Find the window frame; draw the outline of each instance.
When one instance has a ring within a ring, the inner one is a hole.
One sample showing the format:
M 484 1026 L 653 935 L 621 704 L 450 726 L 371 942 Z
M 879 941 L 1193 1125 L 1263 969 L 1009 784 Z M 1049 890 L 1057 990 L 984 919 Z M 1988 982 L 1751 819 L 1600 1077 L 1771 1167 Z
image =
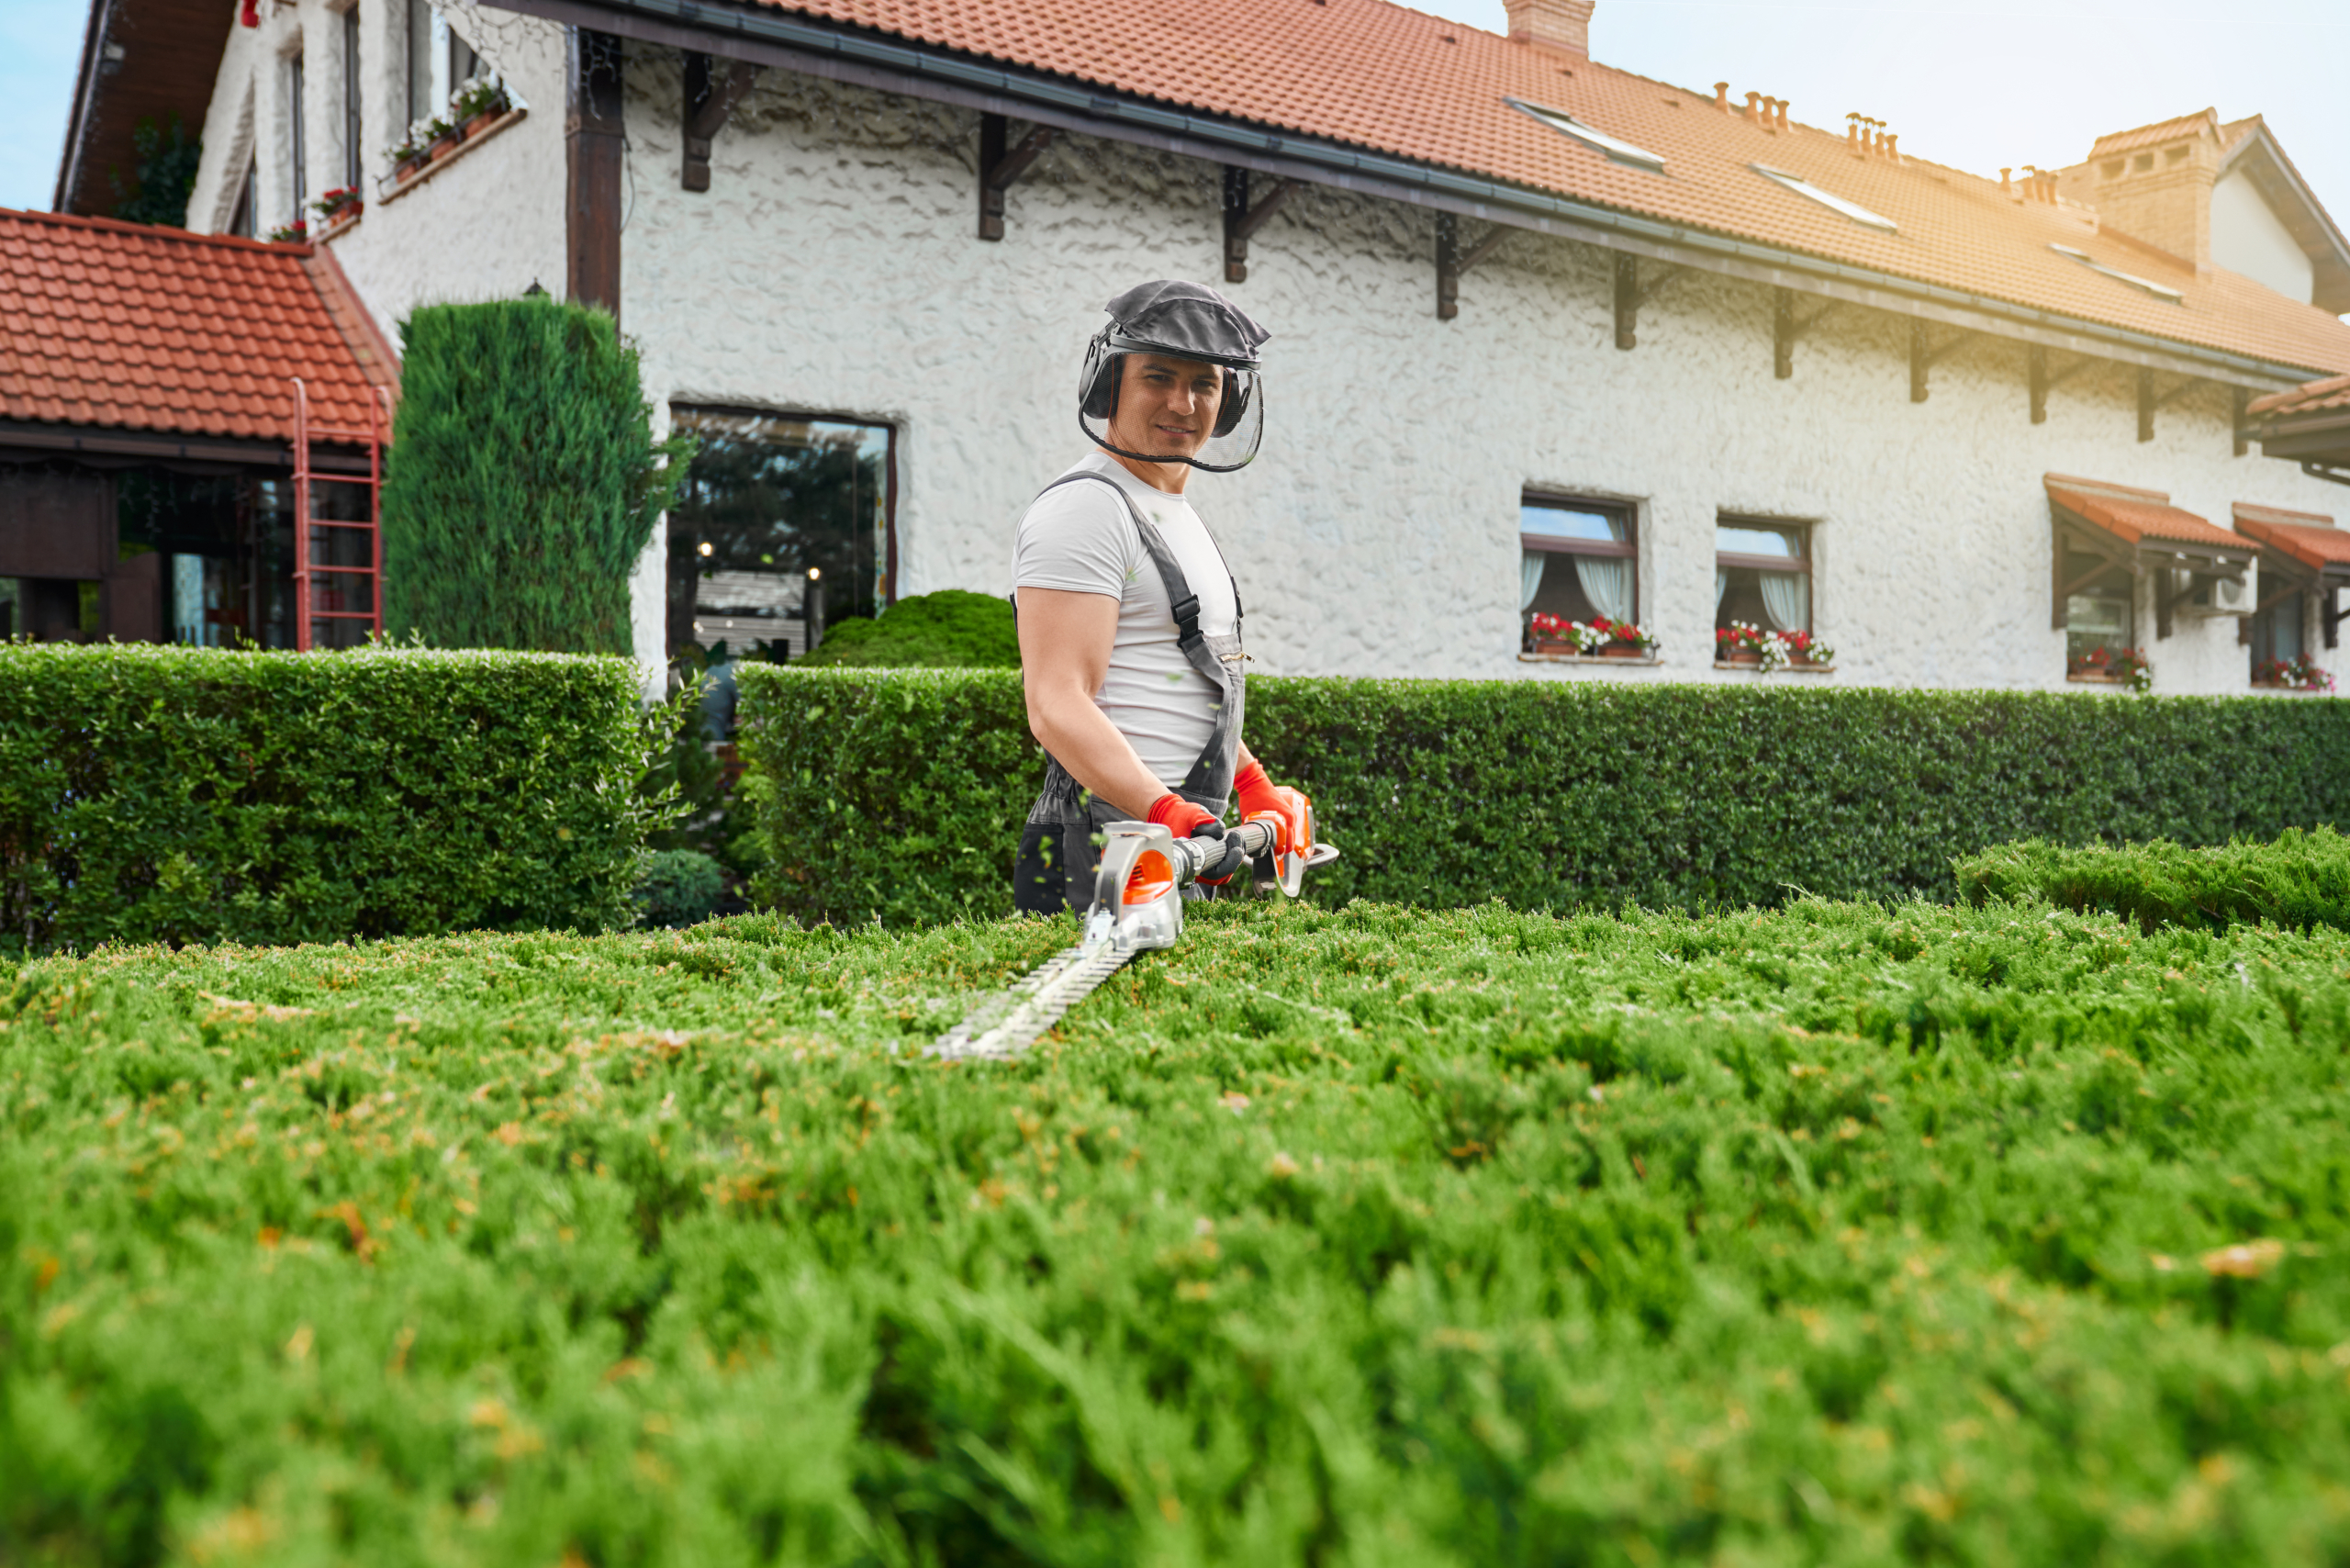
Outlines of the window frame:
M 1725 528 L 1745 528 L 1792 535 L 1797 554 L 1790 557 L 1715 550 L 1717 570 L 1726 569 L 1797 573 L 1805 580 L 1806 625 L 1787 630 L 1817 634 L 1819 616 L 1815 521 L 1718 511 L 1715 521 L 1718 546 L 1719 532 Z M 1714 631 L 1722 629 L 1718 606 Z
M 285 58 L 287 102 L 287 166 L 290 176 L 291 213 L 288 223 L 302 222 L 308 199 L 307 156 L 306 73 L 303 49 L 298 39 L 295 48 Z
M 1641 560 L 1639 507 L 1633 502 L 1548 490 L 1522 489 L 1519 502 L 1521 521 L 1527 510 L 1545 510 L 1596 515 L 1622 524 L 1626 537 L 1622 542 L 1569 539 L 1518 531 L 1521 558 L 1526 553 L 1630 561 L 1632 573 L 1630 624 L 1644 625 L 1646 586 Z M 1534 610 L 1529 606 L 1517 612 L 1521 647 Z
M 881 510 L 880 577 L 877 596 L 879 610 L 894 605 L 899 598 L 900 553 L 898 518 L 901 486 L 899 471 L 901 431 L 900 421 L 864 415 L 780 405 L 733 404 L 677 399 L 668 403 L 672 431 L 678 428 L 680 416 L 844 425 L 883 431 L 882 487 L 878 499 Z
M 360 6 L 356 0 L 340 14 L 343 102 L 343 186 L 355 191 L 363 185 L 364 176 L 362 140 L 364 115 Z

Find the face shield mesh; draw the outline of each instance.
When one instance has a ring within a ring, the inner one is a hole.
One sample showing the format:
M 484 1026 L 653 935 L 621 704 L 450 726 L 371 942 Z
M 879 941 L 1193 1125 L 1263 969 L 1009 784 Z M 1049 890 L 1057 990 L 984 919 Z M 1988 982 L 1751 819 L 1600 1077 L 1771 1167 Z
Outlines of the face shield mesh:
M 1090 349 L 1080 393 L 1080 426 L 1091 442 L 1136 462 L 1181 462 L 1208 472 L 1232 472 L 1247 465 L 1259 453 L 1264 427 L 1264 397 L 1259 373 L 1253 368 L 1231 368 L 1140 349 L 1118 348 L 1098 336 Z

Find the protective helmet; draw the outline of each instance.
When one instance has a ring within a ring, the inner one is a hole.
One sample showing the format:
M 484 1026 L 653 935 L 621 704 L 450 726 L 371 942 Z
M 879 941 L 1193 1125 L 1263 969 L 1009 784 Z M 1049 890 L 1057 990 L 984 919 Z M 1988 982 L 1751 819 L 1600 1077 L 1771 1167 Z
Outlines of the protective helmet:
M 1182 462 L 1209 472 L 1233 472 L 1254 459 L 1261 441 L 1264 416 L 1259 350 L 1270 335 L 1239 308 L 1205 286 L 1177 280 L 1163 280 L 1137 286 L 1108 302 L 1111 321 L 1091 340 L 1080 388 L 1080 427 L 1091 441 L 1117 454 L 1140 462 Z M 1195 454 L 1184 454 L 1128 450 L 1113 442 L 1110 427 L 1117 409 L 1125 354 L 1152 353 L 1221 366 L 1224 383 L 1210 436 Z

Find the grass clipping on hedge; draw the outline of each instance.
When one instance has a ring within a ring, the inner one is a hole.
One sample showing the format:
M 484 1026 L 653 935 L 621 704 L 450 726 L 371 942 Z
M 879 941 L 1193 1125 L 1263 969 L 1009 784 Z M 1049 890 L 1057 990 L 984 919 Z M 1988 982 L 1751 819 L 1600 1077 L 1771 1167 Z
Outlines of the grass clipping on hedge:
M 1020 1064 L 944 1066 L 919 1051 L 968 1003 L 1073 939 L 1070 920 L 851 934 L 751 916 L 673 934 L 484 935 L 287 950 L 123 951 L 23 968 L 0 1015 L 0 1541 L 28 1561 L 730 1563 L 2285 1562 L 2319 1561 L 2350 1531 L 2350 1201 L 2348 935 L 2132 926 L 2041 906 L 1799 902 L 1774 914 L 1582 916 L 1265 904 L 1202 906 L 1181 949 L 1138 959 Z
M 2323 825 L 2308 833 L 2289 828 L 2273 843 L 2242 842 L 2196 848 L 2166 841 L 2115 846 L 2068 847 L 2037 841 L 2008 846 L 1953 861 L 1961 896 L 1977 903 L 1992 898 L 2041 900 L 2074 911 L 2104 910 L 2130 918 L 2149 933 L 2161 924 L 2220 926 L 2239 923 L 2266 923 L 2292 929 L 2350 928 L 2350 840 Z

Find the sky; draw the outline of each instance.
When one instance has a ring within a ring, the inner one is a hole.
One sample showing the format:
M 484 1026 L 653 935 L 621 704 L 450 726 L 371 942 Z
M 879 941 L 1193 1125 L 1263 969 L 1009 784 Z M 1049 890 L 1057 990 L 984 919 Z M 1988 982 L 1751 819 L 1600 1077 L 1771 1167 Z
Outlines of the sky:
M 2260 112 L 2337 222 L 2350 225 L 2350 136 L 2340 127 L 2341 80 L 2350 54 L 2350 5 L 2342 0 L 2038 0 L 2033 5 L 1953 4 L 1910 0 L 1599 0 L 1591 30 L 1595 59 L 1700 92 L 1727 78 L 1737 98 L 1751 89 L 1790 100 L 1792 118 L 1841 133 L 1850 110 L 1887 121 L 1907 153 L 1995 177 L 2000 165 L 2056 167 L 2081 160 L 2097 135 L 2213 106 L 2227 119 Z M 0 0 L 0 207 L 45 207 L 50 203 L 87 0 Z M 1506 30 L 1502 0 L 1429 0 L 1421 7 L 1486 30 Z

